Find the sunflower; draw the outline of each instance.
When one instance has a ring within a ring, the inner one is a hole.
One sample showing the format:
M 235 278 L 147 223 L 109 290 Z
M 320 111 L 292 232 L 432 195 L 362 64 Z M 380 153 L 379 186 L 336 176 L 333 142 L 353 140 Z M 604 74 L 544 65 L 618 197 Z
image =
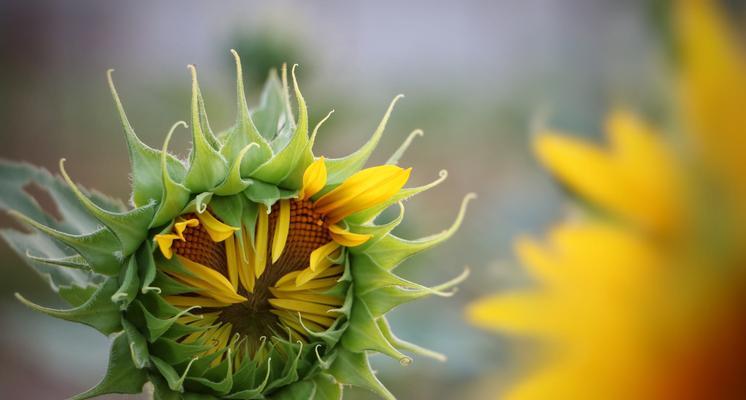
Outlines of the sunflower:
M 678 123 L 688 134 L 667 136 L 627 111 L 614 111 L 607 120 L 608 148 L 602 148 L 557 132 L 545 131 L 536 136 L 536 154 L 558 179 L 595 210 L 552 227 L 544 240 L 522 237 L 514 243 L 518 258 L 537 283 L 534 287 L 488 297 L 469 306 L 468 315 L 475 325 L 513 335 L 527 335 L 538 340 L 541 364 L 507 391 L 506 399 L 670 399 L 743 398 L 746 394 L 743 377 L 746 372 L 746 320 L 742 310 L 746 300 L 746 244 L 743 229 L 745 217 L 742 155 L 746 150 L 743 133 L 746 125 L 742 109 L 746 83 L 746 62 L 729 35 L 717 8 L 706 1 L 680 1 L 675 9 L 683 63 L 680 78 L 682 111 Z
M 397 162 L 418 130 L 410 136 L 385 165 L 362 168 L 379 142 L 398 95 L 369 141 L 351 156 L 334 159 L 314 156 L 312 147 L 322 119 L 309 136 L 307 107 L 292 69 L 293 90 L 298 112 L 297 120 L 291 110 L 287 70 L 270 74 L 258 107 L 250 111 L 245 100 L 240 59 L 236 52 L 238 109 L 236 123 L 221 134 L 212 133 L 193 65 L 189 67 L 192 77 L 191 123 L 193 148 L 187 160 L 181 160 L 167 152 L 171 137 L 184 122 L 174 124 L 160 151 L 149 147 L 137 137 L 126 116 L 109 71 L 109 84 L 123 124 L 132 167 L 132 207 L 128 210 L 115 200 L 75 185 L 60 161 L 61 178 L 26 164 L 0 162 L 0 177 L 3 185 L 0 206 L 37 230 L 30 233 L 4 229 L 2 236 L 73 308 L 62 310 L 48 308 L 16 296 L 31 308 L 61 318 L 89 325 L 113 338 L 109 367 L 100 384 L 75 398 L 82 399 L 109 393 L 137 393 L 150 381 L 155 399 L 340 399 L 343 384 L 365 387 L 385 398 L 394 398 L 370 369 L 368 353 L 383 353 L 407 365 L 412 361 L 407 352 L 443 359 L 442 355 L 396 338 L 384 315 L 395 306 L 430 295 L 451 296 L 450 288 L 464 279 L 468 271 L 434 289 L 403 279 L 393 272 L 402 261 L 449 238 L 459 227 L 470 196 L 466 196 L 453 226 L 437 235 L 409 242 L 390 233 L 403 220 L 403 201 L 442 182 L 447 174 L 424 186 L 404 188 L 412 169 L 399 167 Z M 49 191 L 62 217 L 47 215 L 24 189 L 32 183 Z M 398 204 L 399 215 L 390 221 L 377 221 L 379 213 Z

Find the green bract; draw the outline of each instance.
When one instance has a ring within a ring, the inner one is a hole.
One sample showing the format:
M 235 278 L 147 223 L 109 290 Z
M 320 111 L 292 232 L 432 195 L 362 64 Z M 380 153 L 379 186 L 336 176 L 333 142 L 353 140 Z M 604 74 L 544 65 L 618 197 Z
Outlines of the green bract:
M 37 305 L 18 295 L 18 299 L 33 309 L 60 318 L 88 325 L 113 338 L 109 367 L 101 383 L 74 399 L 83 399 L 109 393 L 139 393 L 147 381 L 152 383 L 155 399 L 340 399 L 344 384 L 366 387 L 385 398 L 394 398 L 375 377 L 368 362 L 368 352 L 382 353 L 408 364 L 411 360 L 403 351 L 439 358 L 443 357 L 394 337 L 384 315 L 397 305 L 432 294 L 447 296 L 445 290 L 461 281 L 466 274 L 433 289 L 402 279 L 392 272 L 402 261 L 449 238 L 456 231 L 464 215 L 468 195 L 452 227 L 439 234 L 410 242 L 390 233 L 404 218 L 402 201 L 440 183 L 447 175 L 426 186 L 398 189 L 364 209 L 341 215 L 333 228 L 343 233 L 334 253 L 319 261 L 338 269 L 332 288 L 312 295 L 340 302 L 324 319 L 323 330 L 307 328 L 312 323 L 298 315 L 301 328 L 294 324 L 293 303 L 282 311 L 296 331 L 283 332 L 279 324 L 257 330 L 256 321 L 244 325 L 236 316 L 226 317 L 221 308 L 179 305 L 178 301 L 197 301 L 205 290 L 188 282 L 197 275 L 187 269 L 184 257 L 171 259 L 169 248 L 155 238 L 167 239 L 181 245 L 190 243 L 182 235 L 214 215 L 218 228 L 229 228 L 230 246 L 215 239 L 206 242 L 209 249 L 237 253 L 247 264 L 247 254 L 260 249 L 259 225 L 283 220 L 280 208 L 289 216 L 290 204 L 316 204 L 300 195 L 308 167 L 317 159 L 327 178 L 313 201 L 330 194 L 362 169 L 380 139 L 397 97 L 368 142 L 352 155 L 337 159 L 319 159 L 311 152 L 317 129 L 309 136 L 307 107 L 292 73 L 299 118 L 292 116 L 285 68 L 281 79 L 271 73 L 256 109 L 247 109 L 239 60 L 236 52 L 238 109 L 235 125 L 216 136 L 209 125 L 193 65 L 189 67 L 192 75 L 191 123 L 193 148 L 187 160 L 181 161 L 167 152 L 169 138 L 182 122 L 175 124 L 160 151 L 147 146 L 134 134 L 109 75 L 111 89 L 123 126 L 132 167 L 132 208 L 94 192 L 76 186 L 67 175 L 61 162 L 61 178 L 27 164 L 0 161 L 0 207 L 36 229 L 29 233 L 6 229 L 0 235 L 73 307 L 62 311 Z M 24 189 L 34 183 L 50 193 L 62 218 L 48 216 Z M 215 328 L 186 322 L 203 320 L 211 309 L 217 323 L 234 322 L 225 329 L 222 347 L 201 332 Z M 273 252 L 293 247 L 285 219 L 284 237 L 277 233 L 282 222 L 270 223 L 277 237 L 268 239 Z M 397 203 L 400 211 L 396 218 L 380 225 L 373 221 L 383 210 Z M 254 296 L 255 292 L 239 287 L 231 274 L 233 297 Z M 395 165 L 417 130 L 387 162 Z M 229 275 L 215 268 L 201 278 L 220 272 L 227 283 Z M 326 234 L 327 222 L 322 217 L 317 223 Z M 391 171 L 400 175 L 408 172 L 397 168 Z M 260 216 L 263 209 L 272 219 Z M 270 270 L 276 260 L 267 261 Z M 231 250 L 234 242 L 241 250 Z

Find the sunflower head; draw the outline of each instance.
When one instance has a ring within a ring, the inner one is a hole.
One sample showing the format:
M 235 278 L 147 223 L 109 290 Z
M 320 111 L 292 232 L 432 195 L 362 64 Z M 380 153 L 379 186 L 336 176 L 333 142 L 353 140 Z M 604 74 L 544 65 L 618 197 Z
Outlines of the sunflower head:
M 297 399 L 338 399 L 343 384 L 364 386 L 386 398 L 393 398 L 371 371 L 366 354 L 378 351 L 409 365 L 411 358 L 403 352 L 443 357 L 399 339 L 391 331 L 384 315 L 399 304 L 432 294 L 445 296 L 466 274 L 433 289 L 399 278 L 393 270 L 404 260 L 451 237 L 462 220 L 468 195 L 451 229 L 417 241 L 404 240 L 389 233 L 403 220 L 403 200 L 439 184 L 446 175 L 427 185 L 404 189 L 412 169 L 398 167 L 398 160 L 417 130 L 384 165 L 362 169 L 381 137 L 397 96 L 368 142 L 350 156 L 334 159 L 314 156 L 312 146 L 321 121 L 309 136 L 308 112 L 293 70 L 292 79 L 298 117 L 293 115 L 286 69 L 269 76 L 258 107 L 249 111 L 244 94 L 240 60 L 234 51 L 237 71 L 237 117 L 234 126 L 216 135 L 209 124 L 194 67 L 189 67 L 192 77 L 191 125 L 193 149 L 185 161 L 168 153 L 169 139 L 184 122 L 175 123 L 159 151 L 140 141 L 127 119 L 109 72 L 109 83 L 123 125 L 132 167 L 132 208 L 73 184 L 60 161 L 61 178 L 26 164 L 0 162 L 0 179 L 3 185 L 0 206 L 36 230 L 29 232 L 3 230 L 3 238 L 73 306 L 68 310 L 49 309 L 16 296 L 31 308 L 61 318 L 89 325 L 113 338 L 109 369 L 99 385 L 75 398 L 82 399 L 108 393 L 138 393 L 146 382 L 152 382 L 155 398 Z M 43 211 L 25 189 L 32 182 L 48 190 L 63 218 L 54 218 Z M 399 216 L 381 224 L 374 220 L 384 209 L 399 204 Z

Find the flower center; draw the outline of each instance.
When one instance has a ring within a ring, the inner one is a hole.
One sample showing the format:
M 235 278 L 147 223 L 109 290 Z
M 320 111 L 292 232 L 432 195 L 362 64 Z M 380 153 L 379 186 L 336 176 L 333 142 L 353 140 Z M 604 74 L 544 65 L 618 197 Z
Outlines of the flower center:
M 287 337 L 287 329 L 281 322 L 269 300 L 274 297 L 270 289 L 274 287 L 280 279 L 290 273 L 308 268 L 310 257 L 312 252 L 332 240 L 323 216 L 314 210 L 312 201 L 306 200 L 289 200 L 289 222 L 286 243 L 279 258 L 272 256 L 272 240 L 266 244 L 266 259 L 264 272 L 256 279 L 252 293 L 239 284 L 236 292 L 248 300 L 223 307 L 204 308 L 194 313 L 219 313 L 216 322 L 231 325 L 231 331 L 253 339 L 274 335 Z M 173 245 L 173 253 L 215 270 L 227 278 L 229 277 L 226 243 L 213 241 L 203 223 L 193 227 L 187 227 L 183 233 L 184 241 L 175 241 Z M 272 208 L 268 218 L 267 237 L 274 238 L 280 217 L 280 204 L 276 203 Z M 198 218 L 194 213 L 181 216 L 186 220 Z M 256 344 L 259 340 L 248 340 Z

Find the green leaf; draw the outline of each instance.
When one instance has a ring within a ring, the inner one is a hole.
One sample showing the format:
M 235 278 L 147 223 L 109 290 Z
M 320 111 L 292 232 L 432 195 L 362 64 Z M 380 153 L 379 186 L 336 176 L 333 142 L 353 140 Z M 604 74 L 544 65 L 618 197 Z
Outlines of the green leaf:
M 115 279 L 110 278 L 84 303 L 79 306 L 65 310 L 54 309 L 41 306 L 29 301 L 19 294 L 16 294 L 16 298 L 29 307 L 35 310 L 58 318 L 91 326 L 106 335 L 108 335 L 121 329 L 119 307 L 110 299 L 118 287 L 117 283 Z
M 146 372 L 136 367 L 131 357 L 129 343 L 125 334 L 119 333 L 114 339 L 112 344 L 107 372 L 101 382 L 93 388 L 83 393 L 73 397 L 72 400 L 82 400 L 106 394 L 118 393 L 123 394 L 131 394 L 140 393 L 144 384 L 147 380 L 147 376 Z

